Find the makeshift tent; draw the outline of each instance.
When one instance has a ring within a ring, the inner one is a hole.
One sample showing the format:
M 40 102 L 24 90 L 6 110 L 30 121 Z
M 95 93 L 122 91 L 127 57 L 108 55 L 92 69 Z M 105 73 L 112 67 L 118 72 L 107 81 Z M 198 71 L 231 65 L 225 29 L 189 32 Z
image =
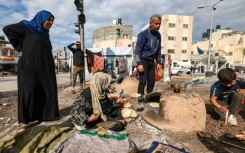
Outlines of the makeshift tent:
M 133 52 L 131 47 L 109 47 L 105 48 L 86 48 L 89 50 L 94 53 L 102 52 L 102 56 L 105 60 L 105 69 L 107 72 L 107 73 L 111 75 L 113 79 L 119 79 L 125 76 L 130 76 L 132 73 L 132 68 Z M 118 69 L 115 65 L 115 60 L 122 57 L 126 58 L 127 66 L 127 67 L 126 71 L 122 73 L 118 73 Z M 93 74 L 88 72 L 87 63 L 86 61 L 85 63 L 85 77 L 86 81 L 90 79 Z

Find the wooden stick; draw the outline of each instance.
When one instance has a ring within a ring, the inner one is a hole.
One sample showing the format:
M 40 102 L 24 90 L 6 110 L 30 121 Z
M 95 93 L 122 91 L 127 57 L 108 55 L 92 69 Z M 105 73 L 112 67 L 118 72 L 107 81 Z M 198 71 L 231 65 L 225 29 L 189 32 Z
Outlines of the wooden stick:
M 225 121 L 225 125 L 227 125 L 228 119 L 229 110 L 227 110 L 226 113 Z
M 245 148 L 231 143 L 224 141 L 220 141 L 223 143 L 227 144 L 231 146 L 233 146 L 237 148 L 245 150 Z
M 245 134 L 241 133 L 242 134 L 236 134 L 235 136 L 236 138 L 245 137 Z

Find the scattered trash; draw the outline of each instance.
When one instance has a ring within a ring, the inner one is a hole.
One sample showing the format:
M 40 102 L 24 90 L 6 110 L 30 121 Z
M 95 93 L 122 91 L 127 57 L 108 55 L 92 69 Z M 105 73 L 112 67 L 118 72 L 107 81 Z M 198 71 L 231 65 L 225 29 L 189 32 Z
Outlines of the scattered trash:
M 211 133 L 203 131 L 199 131 L 198 130 L 197 135 L 203 138 L 211 138 L 215 136 Z
M 204 80 L 206 79 L 200 78 L 193 78 L 192 81 L 184 82 L 180 84 L 180 87 L 185 88 L 186 88 L 192 84 L 203 84 L 208 81 Z
M 192 82 L 191 80 L 192 84 L 204 84 L 205 83 L 204 79 L 199 78 L 195 78 L 197 79 L 193 79 Z
M 150 148 L 147 150 L 147 153 L 163 152 L 167 152 L 171 151 L 169 152 L 184 153 L 189 153 L 183 148 L 179 148 L 175 146 L 163 143 L 157 142 L 158 141 L 153 141 Z
M 12 119 L 11 117 L 8 117 L 6 123 L 5 121 L 6 124 L 10 122 Z
M 8 104 L 6 103 L 1 104 L 4 106 L 8 106 Z

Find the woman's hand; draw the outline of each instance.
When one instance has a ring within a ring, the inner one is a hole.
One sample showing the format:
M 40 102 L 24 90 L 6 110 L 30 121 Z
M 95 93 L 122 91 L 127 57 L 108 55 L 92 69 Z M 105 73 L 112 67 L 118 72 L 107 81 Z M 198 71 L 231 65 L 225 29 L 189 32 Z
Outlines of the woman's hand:
M 119 98 L 119 96 L 117 94 L 113 93 L 111 95 L 110 93 L 108 97 L 110 100 L 114 99 L 115 100 Z
M 120 97 L 115 101 L 119 104 L 122 104 L 126 101 L 124 97 Z
M 89 122 L 92 122 L 98 120 L 98 119 L 100 115 L 100 114 L 95 115 L 97 114 L 92 114 L 89 118 Z

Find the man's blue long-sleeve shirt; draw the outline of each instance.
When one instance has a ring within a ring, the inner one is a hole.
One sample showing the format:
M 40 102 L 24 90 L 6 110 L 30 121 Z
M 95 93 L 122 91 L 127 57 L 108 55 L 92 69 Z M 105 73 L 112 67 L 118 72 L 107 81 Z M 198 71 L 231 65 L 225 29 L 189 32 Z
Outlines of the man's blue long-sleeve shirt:
M 138 35 L 138 39 L 137 40 L 135 53 L 136 55 L 136 61 L 138 65 L 141 65 L 142 63 L 142 59 L 151 60 L 153 61 L 156 60 L 156 62 L 160 64 L 162 63 L 161 52 L 161 36 L 159 32 L 157 31 L 151 30 L 150 26 L 149 28 L 143 31 Z

